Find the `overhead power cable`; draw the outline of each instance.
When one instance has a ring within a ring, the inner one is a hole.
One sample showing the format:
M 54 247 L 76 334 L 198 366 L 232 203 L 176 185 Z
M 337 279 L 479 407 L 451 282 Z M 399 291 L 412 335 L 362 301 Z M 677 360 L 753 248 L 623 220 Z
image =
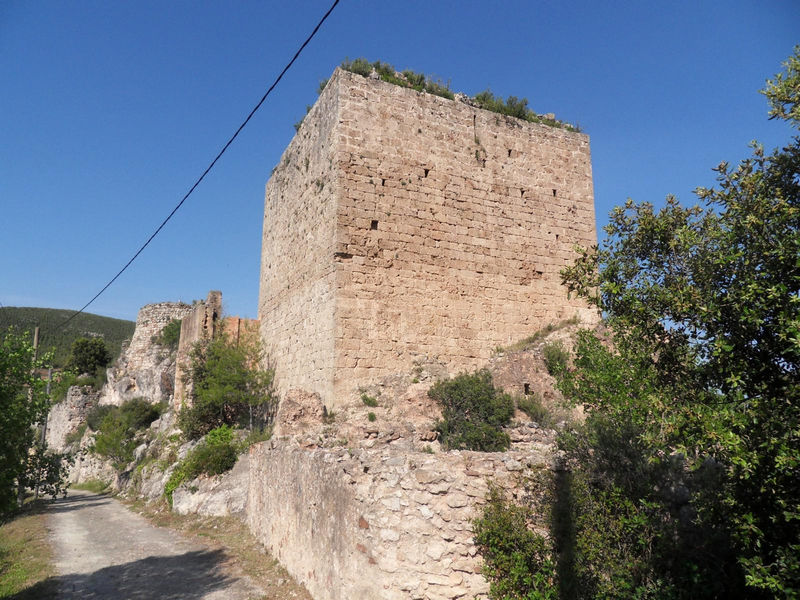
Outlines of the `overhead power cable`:
M 56 331 L 63 327 L 80 314 L 108 289 L 136 259 L 158 234 L 194 191 L 237 137 L 261 106 L 318 31 L 322 25 L 338 4 L 340 0 L 335 0 L 330 7 L 275 80 L 220 151 L 169 214 L 141 247 L 136 252 L 128 262 L 105 285 L 94 297 L 57 327 Z

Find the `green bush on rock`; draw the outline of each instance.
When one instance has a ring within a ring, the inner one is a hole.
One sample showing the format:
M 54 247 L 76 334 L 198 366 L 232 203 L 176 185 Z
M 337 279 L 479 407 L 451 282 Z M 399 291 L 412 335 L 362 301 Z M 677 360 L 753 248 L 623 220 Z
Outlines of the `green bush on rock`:
M 510 422 L 514 409 L 513 398 L 493 386 L 492 377 L 488 370 L 484 369 L 471 374 L 463 373 L 452 379 L 436 382 L 427 394 L 438 403 L 442 410 L 442 419 L 437 422 L 436 429 L 440 434 L 441 442 L 446 449 L 462 449 L 484 451 L 504 451 L 510 446 L 510 438 L 501 428 Z

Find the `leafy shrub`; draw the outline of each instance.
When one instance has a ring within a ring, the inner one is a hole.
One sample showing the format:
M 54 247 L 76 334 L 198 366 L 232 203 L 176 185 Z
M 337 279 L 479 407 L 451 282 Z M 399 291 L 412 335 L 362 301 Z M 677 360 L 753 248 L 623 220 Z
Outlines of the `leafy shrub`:
M 146 428 L 154 421 L 159 418 L 163 409 L 162 405 L 152 404 L 143 398 L 134 398 L 120 405 L 119 410 L 122 419 L 128 426 L 135 430 Z
M 210 431 L 205 437 L 187 456 L 184 460 L 177 465 L 166 484 L 164 493 L 171 506 L 173 493 L 184 481 L 191 481 L 201 474 L 216 475 L 223 473 L 231 469 L 235 464 L 239 453 L 243 445 L 238 445 L 234 440 L 234 430 L 225 424 Z
M 363 58 L 359 58 L 352 61 L 345 59 L 341 65 L 342 69 L 367 77 L 371 75 L 373 69 L 381 80 L 402 87 L 406 87 L 451 99 L 455 98 L 453 92 L 449 89 L 449 85 L 439 81 L 435 81 L 423 74 L 407 69 L 399 74 L 391 64 L 380 61 L 370 62 Z
M 528 108 L 528 99 L 514 96 L 510 96 L 504 101 L 502 97 L 496 96 L 488 89 L 476 95 L 473 99 L 481 108 L 505 115 L 517 118 L 531 122 L 544 124 L 555 127 L 562 127 L 572 131 L 579 131 L 579 128 L 547 118 L 536 113 Z
M 187 472 L 196 475 L 202 473 L 214 475 L 228 471 L 234 466 L 238 453 L 238 448 L 234 442 L 233 435 L 233 429 L 226 424 L 209 432 L 204 439 L 193 451 L 187 459 Z
M 553 549 L 545 537 L 531 529 L 534 515 L 532 509 L 509 502 L 498 487 L 490 485 L 488 499 L 481 516 L 473 521 L 474 540 L 484 560 L 483 573 L 490 583 L 490 598 L 501 600 L 554 600 L 559 596 L 556 581 L 556 566 Z
M 172 472 L 169 479 L 165 485 L 164 494 L 171 508 L 173 502 L 173 493 L 182 483 L 188 479 L 184 462 L 179 462 Z
M 544 427 L 551 427 L 554 423 L 554 419 L 552 413 L 543 404 L 538 396 L 532 394 L 527 396 L 516 398 L 517 407 L 535 422 Z
M 86 422 L 89 428 L 93 431 L 100 431 L 100 426 L 103 420 L 115 407 L 110 405 L 97 405 L 88 412 Z
M 243 337 L 236 344 L 223 334 L 212 339 L 198 342 L 192 350 L 189 377 L 193 385 L 191 404 L 181 408 L 177 422 L 187 438 L 198 439 L 213 429 L 223 425 L 238 426 L 262 430 L 271 424 L 278 403 L 272 389 L 273 371 L 259 369 L 264 355 L 257 337 Z
M 73 372 L 69 371 L 63 371 L 60 373 L 54 374 L 54 378 L 51 384 L 51 391 L 50 395 L 53 404 L 59 403 L 65 399 L 68 391 L 71 386 L 74 385 L 77 378 Z
M 376 421 L 377 418 L 374 412 L 369 412 L 368 415 L 368 421 L 372 422 Z
M 366 392 L 361 394 L 361 399 L 364 405 L 370 407 L 377 407 L 378 405 L 377 399 L 368 395 Z
M 566 369 L 569 359 L 569 352 L 564 346 L 562 342 L 552 342 L 547 344 L 542 348 L 543 358 L 548 372 L 552 375 L 562 372 Z
M 371 74 L 373 68 L 371 63 L 364 58 L 357 58 L 352 61 L 346 58 L 341 64 L 341 68 L 348 71 L 367 77 Z
M 135 398 L 118 407 L 109 407 L 103 410 L 103 415 L 99 423 L 97 435 L 92 449 L 95 453 L 110 459 L 116 469 L 121 470 L 133 460 L 133 453 L 137 444 L 135 438 L 136 432 L 147 427 L 160 416 L 160 407 L 150 404 L 142 398 Z M 93 421 L 98 418 L 100 410 L 97 414 L 93 415 Z
M 65 444 L 69 446 L 78 442 L 82 439 L 86 431 L 87 427 L 87 423 L 83 423 L 75 430 L 69 433 L 65 437 Z
M 173 319 L 165 325 L 157 335 L 153 337 L 152 341 L 156 344 L 168 348 L 172 351 L 177 350 L 179 344 L 182 321 L 181 319 Z
M 59 494 L 66 497 L 68 484 L 67 479 L 70 467 L 74 460 L 71 456 L 49 450 L 46 444 L 37 441 L 28 454 L 26 468 L 17 480 L 21 489 L 36 489 L 39 493 L 56 498 Z
M 50 397 L 53 404 L 61 402 L 65 399 L 70 388 L 74 386 L 89 386 L 96 390 L 101 389 L 107 380 L 107 373 L 105 369 L 98 369 L 97 371 L 79 376 L 74 370 L 66 370 L 59 373 L 55 374 L 50 389 Z
M 472 374 L 461 374 L 450 380 L 439 381 L 427 392 L 442 408 L 443 418 L 435 424 L 443 446 L 448 449 L 463 449 L 485 451 L 501 451 L 509 448 L 510 440 L 507 434 L 502 431 L 501 427 L 509 423 L 514 411 L 514 403 L 510 396 L 495 389 L 492 382 L 492 377 L 488 370 L 483 369 Z

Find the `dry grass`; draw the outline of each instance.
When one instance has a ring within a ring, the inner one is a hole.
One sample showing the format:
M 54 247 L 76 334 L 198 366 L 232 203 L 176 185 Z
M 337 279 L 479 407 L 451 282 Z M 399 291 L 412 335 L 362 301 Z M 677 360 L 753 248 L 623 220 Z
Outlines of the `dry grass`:
M 552 333 L 573 325 L 580 325 L 580 318 L 576 315 L 568 319 L 555 323 L 550 323 L 533 334 L 507 347 L 498 347 L 493 351 L 497 354 L 504 352 L 516 352 L 528 350 L 532 348 L 538 343 L 542 341 Z
M 252 535 L 246 525 L 237 519 L 230 517 L 205 517 L 194 515 L 181 515 L 171 512 L 165 501 L 148 504 L 141 500 L 123 500 L 130 508 L 148 519 L 155 525 L 172 529 L 215 549 L 222 549 L 228 559 L 226 566 L 235 574 L 247 575 L 267 593 L 259 600 L 281 600 L 286 599 L 313 600 L 304 587 L 296 582 L 286 571 L 263 547 Z
M 48 542 L 48 531 L 46 525 L 45 505 L 41 503 L 32 505 L 8 522 L 0 526 L 0 599 L 22 600 L 55 596 L 55 583 L 50 579 L 55 573 L 52 564 L 52 551 Z

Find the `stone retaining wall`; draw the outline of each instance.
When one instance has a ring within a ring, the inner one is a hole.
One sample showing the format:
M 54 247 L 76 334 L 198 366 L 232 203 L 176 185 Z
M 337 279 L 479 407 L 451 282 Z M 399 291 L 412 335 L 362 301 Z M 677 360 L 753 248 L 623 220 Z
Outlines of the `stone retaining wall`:
M 549 464 L 551 446 L 542 444 L 526 452 L 486 453 L 456 451 L 433 455 L 423 452 L 398 452 L 388 445 L 375 449 L 322 448 L 304 449 L 291 438 L 272 440 L 251 448 L 247 518 L 251 530 L 297 579 L 305 584 L 316 600 L 418 599 L 437 600 L 484 597 L 489 587 L 480 572 L 481 561 L 472 539 L 471 524 L 486 496 L 488 478 L 511 489 L 530 469 Z

